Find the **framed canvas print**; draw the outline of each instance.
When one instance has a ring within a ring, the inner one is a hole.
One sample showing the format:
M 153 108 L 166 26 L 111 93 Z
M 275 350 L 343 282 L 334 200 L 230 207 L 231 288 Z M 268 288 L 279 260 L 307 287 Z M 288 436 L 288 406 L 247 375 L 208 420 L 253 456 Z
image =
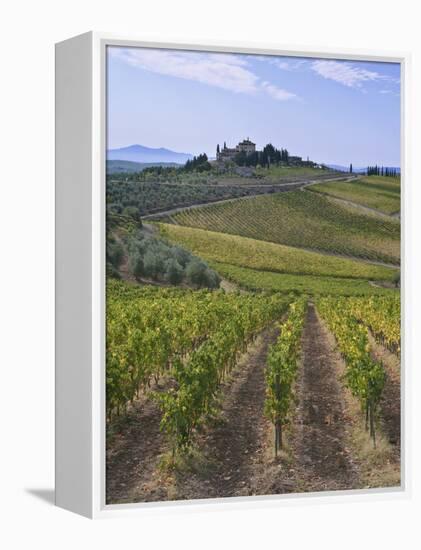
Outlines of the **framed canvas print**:
M 403 242 L 408 181 L 405 169 L 405 94 L 406 56 L 215 44 L 180 44 L 148 43 L 89 33 L 56 45 L 56 351 L 56 504 L 93 518 L 162 505 L 246 505 L 257 500 L 280 502 L 303 495 L 319 498 L 371 498 L 381 492 L 392 497 L 407 490 L 405 419 L 405 297 L 407 277 Z

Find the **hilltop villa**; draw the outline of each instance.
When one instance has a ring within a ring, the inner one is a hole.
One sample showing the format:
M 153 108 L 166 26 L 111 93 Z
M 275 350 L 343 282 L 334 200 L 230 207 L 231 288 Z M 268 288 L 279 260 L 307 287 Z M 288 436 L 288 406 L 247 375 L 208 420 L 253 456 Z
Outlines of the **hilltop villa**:
M 219 143 L 217 147 L 216 157 L 218 161 L 224 161 L 233 160 L 238 153 L 243 152 L 247 154 L 254 153 L 256 150 L 256 144 L 252 142 L 248 138 L 240 142 L 235 148 L 227 148 L 225 142 L 223 147 L 220 151 Z
M 263 151 L 256 151 L 256 144 L 252 142 L 249 138 L 247 138 L 237 144 L 235 147 L 231 148 L 227 147 L 225 141 L 222 149 L 218 143 L 216 153 L 216 161 L 222 163 L 230 161 L 236 161 L 236 156 L 240 153 L 244 153 L 248 155 L 255 153 L 260 153 Z M 290 155 L 287 150 L 282 149 L 281 151 L 277 150 L 277 154 L 281 153 L 285 156 L 279 160 L 283 163 L 290 166 L 306 166 L 321 167 L 307 158 L 307 160 L 303 161 L 302 157 Z M 274 149 L 269 143 L 266 147 L 271 146 L 273 151 Z

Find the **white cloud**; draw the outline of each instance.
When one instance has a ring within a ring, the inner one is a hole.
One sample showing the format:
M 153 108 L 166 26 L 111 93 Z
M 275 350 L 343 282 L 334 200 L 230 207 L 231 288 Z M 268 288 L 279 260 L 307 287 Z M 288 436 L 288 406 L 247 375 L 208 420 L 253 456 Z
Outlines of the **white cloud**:
M 267 57 L 268 62 L 273 65 L 284 71 L 293 71 L 310 69 L 320 76 L 337 82 L 348 87 L 357 88 L 363 93 L 367 93 L 362 84 L 370 81 L 387 82 L 393 84 L 400 84 L 400 79 L 380 73 L 376 71 L 367 69 L 347 61 L 327 60 L 320 59 L 312 60 L 309 58 Z M 396 94 L 392 91 L 386 90 L 382 90 L 378 93 L 387 94 Z
M 307 61 L 308 60 L 302 59 L 287 59 L 275 58 L 270 62 L 274 65 L 275 65 L 282 70 L 291 71 L 297 70 L 301 68 Z
M 110 48 L 111 55 L 134 67 L 156 73 L 198 82 L 231 91 L 235 93 L 256 94 L 263 91 L 274 99 L 282 101 L 298 97 L 295 94 L 282 89 L 268 82 L 261 82 L 260 78 L 250 70 L 246 57 L 233 54 L 208 53 L 140 48 Z
M 343 85 L 354 88 L 362 88 L 364 82 L 382 80 L 387 78 L 377 72 L 368 70 L 346 62 L 342 62 L 331 60 L 317 60 L 312 62 L 311 69 L 324 78 L 333 80 Z
M 280 101 L 284 101 L 292 99 L 297 98 L 296 94 L 293 93 L 278 87 L 266 81 L 261 83 L 261 88 L 266 92 L 274 99 Z
M 246 63 L 241 57 L 230 54 L 205 54 L 193 52 L 140 48 L 130 48 L 122 49 L 111 49 L 112 54 L 132 66 L 152 72 L 176 77 L 199 82 L 239 93 L 256 93 L 258 89 L 258 77 L 245 67 Z

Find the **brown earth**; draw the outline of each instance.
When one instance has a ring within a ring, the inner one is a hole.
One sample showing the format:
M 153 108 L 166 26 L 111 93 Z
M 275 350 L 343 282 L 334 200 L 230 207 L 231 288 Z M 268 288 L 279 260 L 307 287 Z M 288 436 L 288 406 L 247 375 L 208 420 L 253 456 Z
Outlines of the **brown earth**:
M 297 483 L 296 491 L 327 491 L 357 488 L 359 486 L 358 471 L 347 443 L 345 428 L 349 422 L 345 410 L 342 389 L 338 380 L 336 366 L 337 356 L 317 315 L 314 305 L 310 303 L 302 338 L 302 368 L 299 376 L 297 396 L 298 400 L 292 445 L 297 467 L 296 479 Z
M 163 434 L 159 430 L 161 414 L 155 402 L 149 399 L 142 398 L 135 402 L 124 418 L 114 422 L 107 436 L 106 463 L 106 504 L 114 503 L 133 502 L 140 500 L 138 495 L 143 495 L 143 500 L 164 500 L 168 497 L 165 482 L 155 479 L 157 475 L 157 469 L 161 454 L 169 450 Z

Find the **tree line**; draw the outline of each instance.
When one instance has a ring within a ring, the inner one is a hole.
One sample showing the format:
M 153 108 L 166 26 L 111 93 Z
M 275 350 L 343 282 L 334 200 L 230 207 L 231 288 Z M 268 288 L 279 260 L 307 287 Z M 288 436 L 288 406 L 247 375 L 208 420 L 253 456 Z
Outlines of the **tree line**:
M 283 148 L 279 149 L 276 148 L 270 143 L 264 147 L 262 151 L 257 151 L 248 154 L 243 151 L 238 153 L 234 158 L 235 163 L 240 166 L 251 166 L 255 167 L 259 165 L 264 167 L 268 167 L 272 164 L 278 164 L 280 163 L 289 164 L 289 154 L 288 150 Z
M 367 168 L 366 175 L 371 176 L 371 175 L 380 176 L 393 177 L 397 177 L 399 176 L 399 172 L 396 168 L 392 168 L 380 166 L 374 165 L 376 166 L 368 166 Z
M 204 153 L 193 157 L 193 159 L 187 161 L 183 167 L 184 171 L 188 172 L 195 171 L 200 172 L 207 171 L 211 170 L 211 166 L 208 160 L 208 156 Z

